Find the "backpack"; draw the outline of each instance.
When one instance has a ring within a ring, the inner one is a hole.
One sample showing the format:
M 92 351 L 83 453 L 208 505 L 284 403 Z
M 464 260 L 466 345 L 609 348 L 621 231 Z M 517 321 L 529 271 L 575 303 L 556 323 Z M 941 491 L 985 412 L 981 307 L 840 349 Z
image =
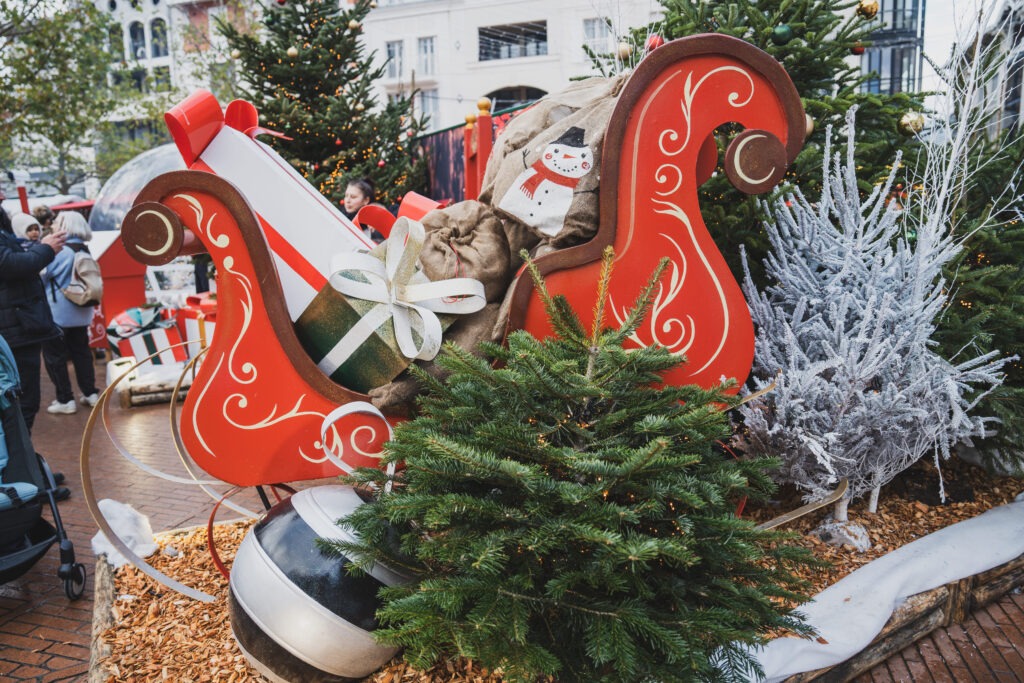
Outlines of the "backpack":
M 70 282 L 67 287 L 61 290 L 65 297 L 74 304 L 83 307 L 91 307 L 99 304 L 103 295 L 103 283 L 99 266 L 97 262 L 88 251 L 82 250 L 75 253 Z

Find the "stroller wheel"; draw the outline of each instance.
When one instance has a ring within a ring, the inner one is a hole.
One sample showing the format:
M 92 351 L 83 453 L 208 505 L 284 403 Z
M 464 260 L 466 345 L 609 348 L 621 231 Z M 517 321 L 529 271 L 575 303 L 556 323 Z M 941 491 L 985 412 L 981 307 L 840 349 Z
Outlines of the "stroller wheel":
M 64 592 L 69 600 L 76 600 L 82 597 L 85 588 L 86 580 L 86 570 L 84 564 L 76 563 L 72 567 L 71 574 L 64 581 Z

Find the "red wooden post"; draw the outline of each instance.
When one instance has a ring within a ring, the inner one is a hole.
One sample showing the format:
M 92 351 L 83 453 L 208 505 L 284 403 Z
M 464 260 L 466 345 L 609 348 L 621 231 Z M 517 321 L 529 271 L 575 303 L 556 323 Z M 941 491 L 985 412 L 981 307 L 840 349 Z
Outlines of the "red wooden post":
M 479 192 L 479 186 L 477 182 L 477 165 L 475 133 L 476 114 L 470 114 L 465 117 L 466 124 L 464 131 L 464 200 L 477 199 Z
M 464 199 L 478 199 L 487 163 L 493 144 L 493 129 L 490 109 L 491 101 L 485 97 L 477 101 L 478 113 L 466 115 L 466 126 L 464 132 L 464 168 L 465 172 L 464 187 Z
M 477 101 L 478 110 L 476 128 L 476 181 L 477 197 L 482 188 L 486 167 L 493 144 L 494 137 L 491 113 L 491 102 L 488 98 L 484 97 Z

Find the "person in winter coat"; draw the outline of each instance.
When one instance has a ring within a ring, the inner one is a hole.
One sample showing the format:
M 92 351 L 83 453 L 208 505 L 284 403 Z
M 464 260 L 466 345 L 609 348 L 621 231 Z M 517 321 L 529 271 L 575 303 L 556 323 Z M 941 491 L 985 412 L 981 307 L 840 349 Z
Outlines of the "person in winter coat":
M 78 386 L 83 395 L 79 399 L 82 405 L 94 406 L 98 401 L 92 352 L 89 346 L 88 329 L 93 317 L 93 306 L 78 306 L 65 297 L 62 290 L 70 284 L 76 251 L 89 251 L 85 243 L 91 239 L 92 232 L 83 216 L 75 211 L 66 211 L 57 215 L 54 224 L 54 232 L 67 232 L 67 243 L 42 275 L 48 304 L 54 320 L 63 331 L 63 337 L 47 340 L 43 345 L 43 358 L 47 373 L 55 388 L 56 398 L 46 410 L 52 414 L 72 414 L 78 411 L 67 367 L 68 359 L 72 361 Z
M 35 217 L 31 215 L 23 213 L 15 213 L 11 218 L 12 226 L 15 234 L 23 247 L 27 247 L 31 242 L 38 242 L 41 236 L 41 226 Z
M 20 407 L 27 427 L 31 430 L 40 402 L 40 355 L 42 342 L 60 337 L 60 329 L 55 325 L 46 300 L 43 284 L 39 276 L 40 271 L 55 259 L 55 254 L 63 249 L 66 237 L 64 232 L 58 230 L 23 249 L 15 235 L 9 216 L 0 208 L 0 334 L 6 339 L 14 354 L 21 381 Z M 0 189 L 0 201 L 5 197 Z

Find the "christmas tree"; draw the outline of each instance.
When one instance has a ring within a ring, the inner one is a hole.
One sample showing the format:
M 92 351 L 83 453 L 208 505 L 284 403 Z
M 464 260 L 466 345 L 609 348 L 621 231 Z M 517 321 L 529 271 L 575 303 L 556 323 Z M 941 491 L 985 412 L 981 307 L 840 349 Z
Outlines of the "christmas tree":
M 870 46 L 869 34 L 883 26 L 876 18 L 880 6 L 877 0 L 842 1 L 828 0 L 710 0 L 701 3 L 689 0 L 660 0 L 665 12 L 662 20 L 633 31 L 629 38 L 631 61 L 641 59 L 662 40 L 712 32 L 725 34 L 748 41 L 777 59 L 789 74 L 803 102 L 808 118 L 809 137 L 787 176 L 787 182 L 801 187 L 806 193 L 815 194 L 820 190 L 821 156 L 826 126 L 840 127 L 846 112 L 856 104 L 859 110 L 858 155 L 861 189 L 866 193 L 886 176 L 896 151 L 913 145 L 912 128 L 917 119 L 904 117 L 923 108 L 919 96 L 906 93 L 889 94 L 861 92 L 867 77 L 849 58 Z M 756 281 L 762 282 L 761 261 L 767 250 L 759 201 L 735 190 L 721 172 L 701 187 L 701 207 L 707 226 L 737 278 L 743 274 L 737 247 L 743 243 L 751 255 L 751 268 Z M 720 159 L 732 131 L 723 128 L 719 133 Z
M 362 541 L 338 547 L 368 563 L 378 561 L 418 574 L 417 584 L 385 589 L 377 637 L 405 648 L 405 658 L 422 668 L 452 654 L 469 657 L 489 668 L 501 667 L 507 680 L 530 681 L 545 673 L 564 681 L 638 681 L 749 680 L 757 667 L 747 648 L 765 641 L 773 628 L 809 632 L 791 608 L 804 586 L 793 573 L 811 560 L 807 554 L 779 543 L 782 538 L 735 516 L 736 503 L 745 496 L 762 500 L 771 490 L 768 460 L 733 460 L 714 447 L 731 432 L 724 409 L 736 401 L 718 390 L 658 385 L 659 374 L 682 362 L 663 347 L 622 348 L 647 311 L 660 269 L 619 328 L 603 329 L 612 259 L 606 251 L 592 329 L 584 329 L 564 299 L 549 296 L 536 270 L 533 277 L 558 337 L 539 340 L 522 331 L 510 334 L 507 346 L 485 345 L 493 364 L 449 344 L 439 362 L 451 375 L 443 382 L 419 373 L 428 390 L 420 399 L 421 416 L 397 427 L 384 460 L 404 465 L 391 475 L 376 469 L 359 470 L 351 481 L 374 489 L 373 499 L 345 520 Z
M 781 458 L 780 476 L 806 491 L 809 499 L 821 499 L 841 477 L 849 478 L 849 494 L 837 503 L 836 520 L 845 521 L 848 501 L 871 492 L 870 511 L 874 511 L 879 489 L 906 468 L 931 452 L 937 468 L 959 442 L 986 434 L 995 421 L 974 414 L 980 397 L 1001 383 L 1004 360 L 994 351 L 984 355 L 964 354 L 951 362 L 938 355 L 933 340 L 937 320 L 948 302 L 948 284 L 942 273 L 962 246 L 949 224 L 948 208 L 959 187 L 955 179 L 966 149 L 955 144 L 935 143 L 921 182 L 932 190 L 908 196 L 906 210 L 889 200 L 895 172 L 863 200 L 857 180 L 853 109 L 849 113 L 846 160 L 832 159 L 827 138 L 820 200 L 813 204 L 799 191 L 774 203 L 767 232 L 773 248 L 765 267 L 772 284 L 759 293 L 749 274 L 744 284 L 757 330 L 755 375 L 757 387 L 775 384 L 774 390 L 741 407 L 750 452 Z
M 328 0 L 278 0 L 266 7 L 253 32 L 244 32 L 222 20 L 217 29 L 226 37 L 247 97 L 257 106 L 263 125 L 292 139 L 276 138 L 270 144 L 330 200 L 340 202 L 350 179 L 368 177 L 376 183 L 379 201 L 392 206 L 409 190 L 422 190 L 426 167 L 416 145 L 416 137 L 424 128 L 424 119 L 414 116 L 411 97 L 400 96 L 384 104 L 378 102 L 372 85 L 383 75 L 384 65 L 374 66 L 374 53 L 367 53 L 361 38 L 363 20 L 375 3 L 370 0 L 358 0 L 351 4 Z

